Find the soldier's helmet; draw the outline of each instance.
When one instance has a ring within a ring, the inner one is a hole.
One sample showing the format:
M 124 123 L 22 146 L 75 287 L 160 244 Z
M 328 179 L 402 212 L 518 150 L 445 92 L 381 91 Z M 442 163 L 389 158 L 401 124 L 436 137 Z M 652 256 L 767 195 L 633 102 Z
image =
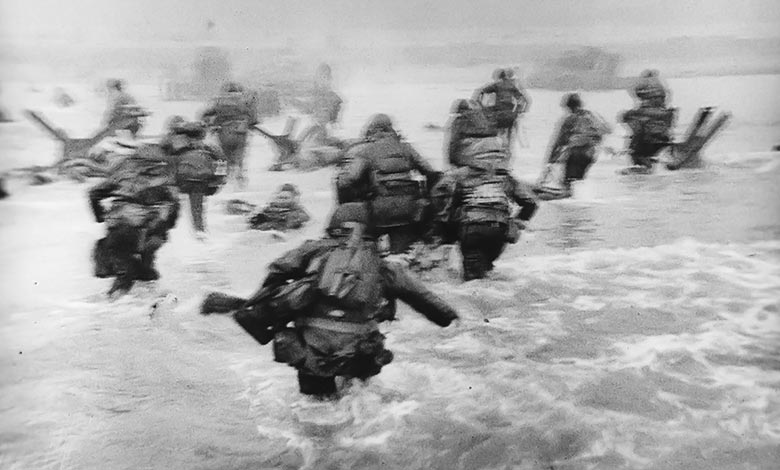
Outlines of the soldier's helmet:
M 236 82 L 235 82 L 230 81 L 225 83 L 222 87 L 222 92 L 227 93 L 239 93 L 244 91 L 242 86 Z
M 121 91 L 124 85 L 122 80 L 121 79 L 117 79 L 111 78 L 113 79 L 108 79 L 106 82 L 106 87 L 109 89 L 115 89 Z
M 167 131 L 172 134 L 177 133 L 180 127 L 186 122 L 184 118 L 180 115 L 175 115 L 170 117 L 167 121 L 166 126 Z
M 392 120 L 388 115 L 380 113 L 375 115 L 370 118 L 368 122 L 364 131 L 364 137 L 369 137 L 377 133 L 382 132 L 394 132 Z
M 578 93 L 571 93 L 563 96 L 562 105 L 572 110 L 580 109 L 583 104 L 581 99 Z
M 338 234 L 342 230 L 349 227 L 349 225 L 356 223 L 361 224 L 367 228 L 370 224 L 370 217 L 366 203 L 360 202 L 351 202 L 338 205 L 332 214 L 326 230 L 329 234 L 334 235 Z
M 450 111 L 453 114 L 461 114 L 466 112 L 471 109 L 469 102 L 469 100 L 465 99 L 458 99 L 453 102 Z

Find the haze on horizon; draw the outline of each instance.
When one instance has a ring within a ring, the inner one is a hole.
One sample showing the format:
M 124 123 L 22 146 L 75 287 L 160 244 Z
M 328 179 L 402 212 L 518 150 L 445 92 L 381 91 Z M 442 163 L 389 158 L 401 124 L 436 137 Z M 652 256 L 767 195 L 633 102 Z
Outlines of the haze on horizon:
M 376 36 L 388 41 L 398 40 L 413 41 L 417 38 L 431 38 L 475 40 L 500 38 L 508 41 L 537 37 L 541 39 L 560 38 L 602 42 L 609 39 L 622 42 L 680 36 L 705 36 L 728 35 L 744 37 L 774 37 L 780 29 L 780 3 L 775 0 L 655 0 L 651 2 L 619 0 L 593 0 L 585 2 L 574 0 L 362 0 L 358 1 L 340 0 L 316 1 L 296 0 L 188 0 L 184 1 L 164 0 L 0 0 L 0 44 L 48 42 L 101 45 L 176 41 L 213 40 L 229 42 L 270 42 L 289 37 L 314 41 L 335 38 L 348 41 Z M 212 20 L 216 26 L 208 38 L 205 25 Z

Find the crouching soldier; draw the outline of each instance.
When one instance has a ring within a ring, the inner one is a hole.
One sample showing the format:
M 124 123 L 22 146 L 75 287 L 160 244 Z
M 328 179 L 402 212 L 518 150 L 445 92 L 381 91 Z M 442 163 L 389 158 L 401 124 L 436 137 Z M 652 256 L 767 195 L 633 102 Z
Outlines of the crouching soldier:
M 394 319 L 396 299 L 403 301 L 437 325 L 445 327 L 458 317 L 454 309 L 410 276 L 400 265 L 386 262 L 380 257 L 368 210 L 364 203 L 346 203 L 338 207 L 333 214 L 323 239 L 305 242 L 301 247 L 288 252 L 269 266 L 268 275 L 259 291 L 248 300 L 212 294 L 203 303 L 202 314 L 234 312 L 235 320 L 262 345 L 273 341 L 275 360 L 297 368 L 300 393 L 317 396 L 329 396 L 337 392 L 335 377 L 366 379 L 378 374 L 383 366 L 391 362 L 393 354 L 385 348 L 384 339 L 378 328 L 378 322 Z
M 287 182 L 279 188 L 272 201 L 267 204 L 261 211 L 250 218 L 250 228 L 258 230 L 274 230 L 285 231 L 299 229 L 311 218 L 306 211 L 300 204 L 300 192 L 296 186 Z
M 174 172 L 174 182 L 181 192 L 188 195 L 193 226 L 197 233 L 201 235 L 205 233 L 204 201 L 206 196 L 214 195 L 224 184 L 227 173 L 227 164 L 225 156 L 218 147 L 205 143 L 206 129 L 201 122 L 188 122 L 179 116 L 175 116 L 168 122 L 168 132 L 160 144 L 160 148 L 168 156 L 172 163 Z
M 97 223 L 105 223 L 107 235 L 96 243 L 93 253 L 96 277 L 115 277 L 115 281 L 108 294 L 129 292 L 135 280 L 156 280 L 160 276 L 154 266 L 155 254 L 167 239 L 167 233 L 175 224 L 179 209 L 177 196 L 172 189 L 168 165 L 157 147 L 145 146 L 119 164 L 106 179 L 95 186 L 89 191 L 91 207 Z M 102 201 L 109 198 L 113 199 L 107 211 L 102 205 Z
M 459 242 L 463 262 L 463 280 L 483 278 L 493 267 L 493 263 L 502 252 L 507 242 L 514 243 L 518 240 L 519 232 L 533 215 L 537 208 L 536 198 L 530 189 L 510 175 L 506 165 L 507 157 L 503 143 L 499 138 L 486 138 L 480 143 L 479 152 L 469 156 L 469 165 L 446 174 L 432 191 L 435 206 L 439 211 L 434 224 L 434 232 L 445 242 Z M 514 211 L 513 202 L 521 209 L 512 217 Z

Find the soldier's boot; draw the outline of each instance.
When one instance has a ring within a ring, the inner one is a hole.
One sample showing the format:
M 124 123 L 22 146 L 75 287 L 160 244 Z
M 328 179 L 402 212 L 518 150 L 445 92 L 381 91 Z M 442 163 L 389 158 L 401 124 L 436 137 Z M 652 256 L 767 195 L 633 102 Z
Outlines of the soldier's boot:
M 154 266 L 157 249 L 161 247 L 165 240 L 164 235 L 156 234 L 147 237 L 140 256 L 140 262 L 138 266 L 137 277 L 138 280 L 147 281 L 159 280 L 160 274 Z
M 138 275 L 138 268 L 139 260 L 134 257 L 130 257 L 119 261 L 117 268 L 117 274 L 114 282 L 108 292 L 108 296 L 127 294 L 131 289 L 134 282 Z
M 106 238 L 102 238 L 96 242 L 92 255 L 94 266 L 94 276 L 100 278 L 105 278 L 113 276 L 116 274 L 112 258 L 106 247 Z
M 299 370 L 298 372 L 299 392 L 306 395 L 311 395 L 324 398 L 335 394 L 337 390 L 334 377 L 322 377 L 308 374 Z
M 483 279 L 486 275 L 487 269 L 486 262 L 482 253 L 476 250 L 464 252 L 462 255 L 463 261 L 463 280 L 467 281 L 475 279 Z
M 197 191 L 193 191 L 188 194 L 193 225 L 196 231 L 201 232 L 205 232 L 204 209 L 204 193 Z
M 155 252 L 149 253 L 142 253 L 140 264 L 138 270 L 136 279 L 143 281 L 151 281 L 158 280 L 160 276 L 159 272 L 157 270 L 154 266 L 155 256 Z

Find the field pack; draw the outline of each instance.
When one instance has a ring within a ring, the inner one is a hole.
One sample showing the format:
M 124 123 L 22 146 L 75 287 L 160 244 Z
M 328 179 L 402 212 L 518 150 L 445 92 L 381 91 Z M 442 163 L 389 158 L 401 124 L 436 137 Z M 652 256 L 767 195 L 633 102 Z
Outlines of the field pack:
M 363 225 L 355 224 L 349 239 L 341 243 L 330 253 L 321 266 L 317 283 L 317 289 L 320 295 L 337 308 L 360 313 L 370 311 L 376 311 L 373 307 L 381 297 L 381 279 L 380 270 L 381 260 L 374 241 L 363 239 Z

